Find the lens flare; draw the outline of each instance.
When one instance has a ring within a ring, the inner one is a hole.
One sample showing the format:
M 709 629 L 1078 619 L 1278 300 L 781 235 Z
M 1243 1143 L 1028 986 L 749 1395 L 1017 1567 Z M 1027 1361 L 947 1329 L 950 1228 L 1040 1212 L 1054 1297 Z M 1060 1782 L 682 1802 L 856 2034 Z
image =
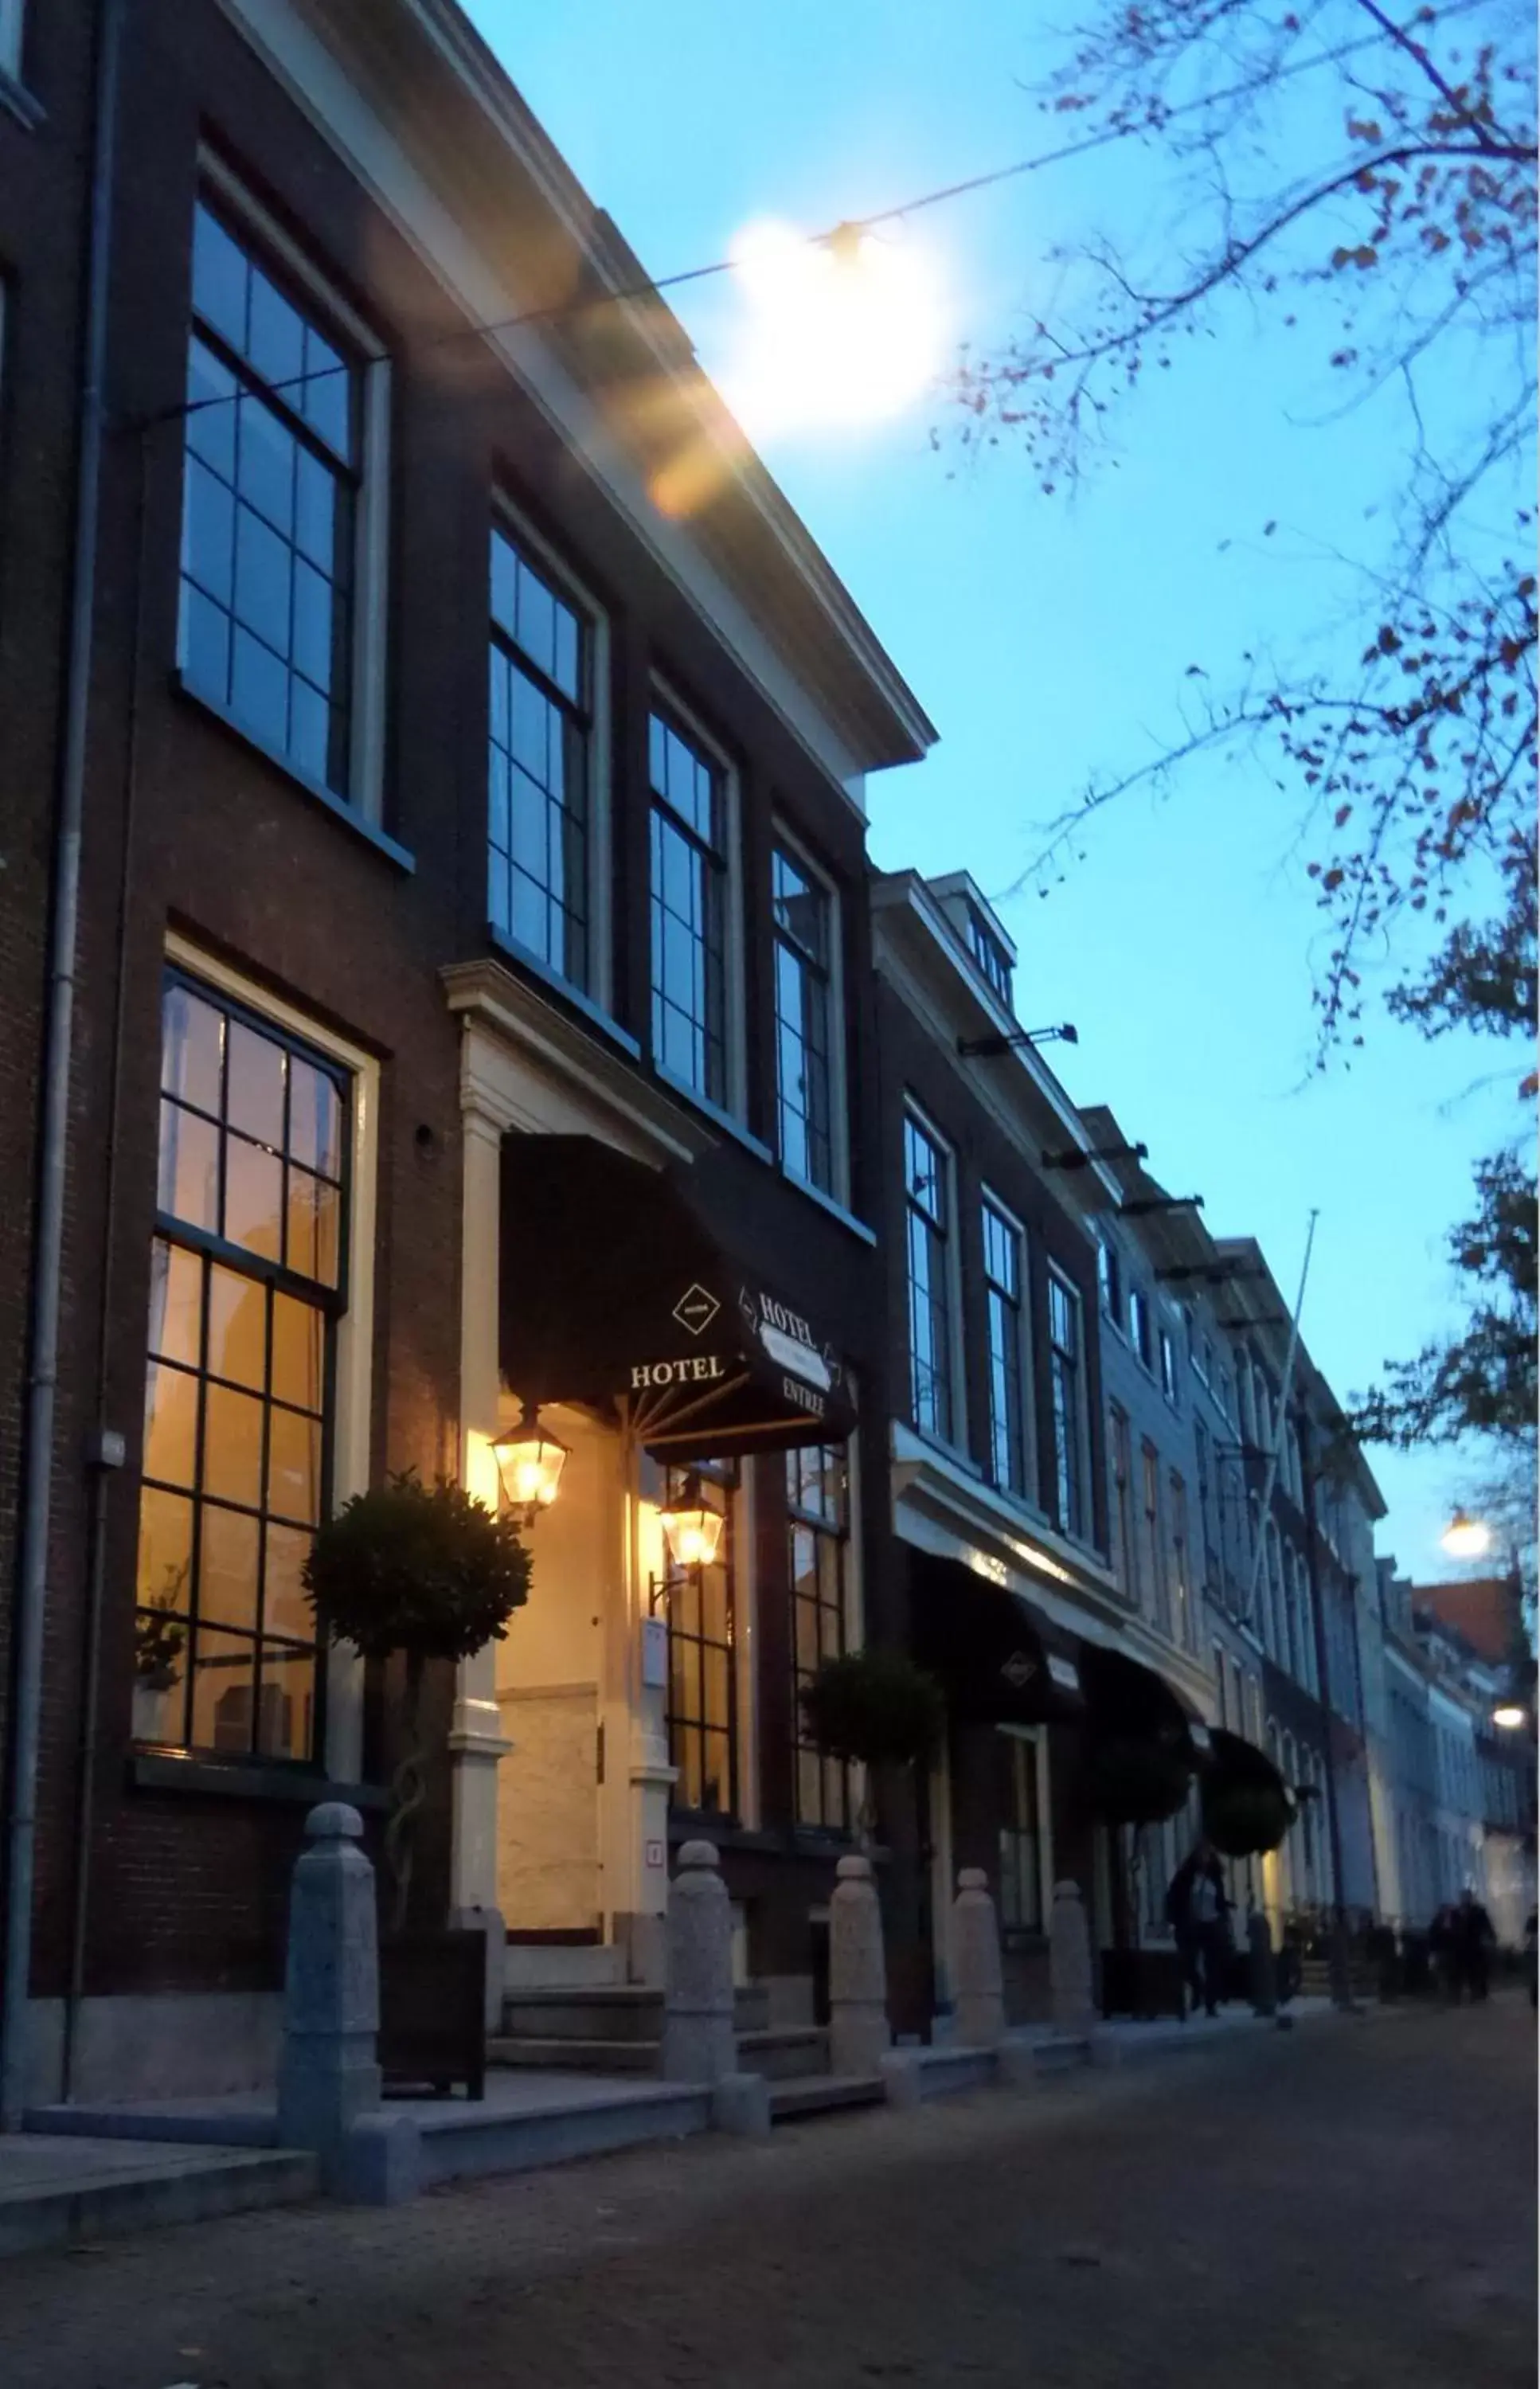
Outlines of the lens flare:
M 724 393 L 741 423 L 755 437 L 817 428 L 858 425 L 889 419 L 920 397 L 940 365 L 944 329 L 939 280 L 932 259 L 906 239 L 843 227 L 826 239 L 812 242 L 783 223 L 766 222 L 745 228 L 730 252 L 747 307 L 737 345 L 720 377 Z

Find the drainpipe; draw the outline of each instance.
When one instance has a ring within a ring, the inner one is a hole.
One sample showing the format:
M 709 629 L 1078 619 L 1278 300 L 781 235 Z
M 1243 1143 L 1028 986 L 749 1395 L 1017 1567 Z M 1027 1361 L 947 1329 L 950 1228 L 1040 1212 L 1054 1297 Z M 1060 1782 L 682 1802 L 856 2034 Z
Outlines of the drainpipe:
M 62 1261 L 89 688 L 92 660 L 111 232 L 111 196 L 125 0 L 101 0 L 97 20 L 89 240 L 84 294 L 70 612 L 68 639 L 60 787 L 55 842 L 28 1378 L 11 1738 L 4 1978 L 0 1999 L 0 2129 L 19 2129 L 26 2100 L 28 2020 L 36 1847 L 36 1803 L 61 1297 Z

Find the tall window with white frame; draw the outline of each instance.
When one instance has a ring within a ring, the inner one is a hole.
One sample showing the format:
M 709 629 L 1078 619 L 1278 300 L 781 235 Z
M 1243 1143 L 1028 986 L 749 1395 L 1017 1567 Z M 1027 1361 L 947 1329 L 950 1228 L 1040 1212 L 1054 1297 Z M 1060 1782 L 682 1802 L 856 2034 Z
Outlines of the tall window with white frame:
M 672 1797 L 677 1807 L 732 1819 L 737 1814 L 738 1742 L 736 1576 L 732 1507 L 737 1480 L 736 1463 L 700 1468 L 698 1477 L 702 1498 L 724 1515 L 715 1559 L 706 1566 L 680 1566 L 669 1561 L 667 1578 L 669 1680 L 667 1717 L 669 1761 L 678 1773 Z M 673 1501 L 685 1490 L 685 1472 L 668 1471 L 665 1499 Z
M 1078 1537 L 1087 1531 L 1083 1453 L 1084 1433 L 1084 1398 L 1081 1308 L 1078 1293 L 1055 1271 L 1050 1270 L 1049 1283 L 1050 1359 L 1057 1524 L 1064 1533 Z
M 1173 1471 L 1169 1479 L 1171 1567 L 1170 1580 L 1174 1636 L 1181 1647 L 1196 1649 L 1195 1618 L 1191 1583 L 1187 1488 L 1182 1476 Z
M 952 1335 L 950 1156 L 913 1115 L 906 1115 L 904 1129 L 911 1413 L 915 1426 L 946 1441 L 953 1440 L 956 1424 L 952 1361 Z
M 1038 1743 L 1036 1735 L 1001 1727 L 997 1733 L 997 1763 L 1001 1779 L 999 1807 L 999 1923 L 1005 1934 L 1038 1934 L 1044 1929 L 1043 1879 L 1044 1860 L 1038 1769 Z
M 730 1100 L 727 965 L 729 868 L 726 773 L 715 757 L 671 716 L 655 708 L 649 724 L 652 1025 L 654 1059 L 659 1066 L 708 1101 L 726 1106 Z
M 225 710 L 271 750 L 341 798 L 352 794 L 351 657 L 357 518 L 362 465 L 361 367 L 317 322 L 313 302 L 300 300 L 252 253 L 250 240 L 203 197 L 196 209 L 185 455 L 178 662 L 185 685 Z
M 778 1129 L 781 1160 L 794 1175 L 830 1194 L 837 1194 L 834 1107 L 834 900 L 830 889 L 797 855 L 778 845 L 771 857 L 775 993 Z
M 1024 1373 L 1023 1235 L 1019 1225 L 987 1196 L 982 1207 L 988 1368 L 990 1465 L 993 1482 L 1002 1490 L 1023 1496 L 1028 1491 Z
M 1151 1613 L 1156 1625 L 1168 1635 L 1171 1630 L 1171 1613 L 1162 1520 L 1160 1457 L 1153 1443 L 1145 1438 L 1140 1445 L 1140 1567 L 1149 1588 Z
M 1139 1561 L 1133 1522 L 1132 1458 L 1130 1421 L 1127 1412 L 1117 1403 L 1109 1405 L 1109 1436 L 1113 1489 L 1114 1565 L 1120 1586 L 1128 1599 L 1137 1603 L 1139 1598 Z
M 489 918 L 493 926 L 572 985 L 591 991 L 592 632 L 591 623 L 542 561 L 507 528 L 492 526 L 490 558 Z
M 967 943 L 975 964 L 992 990 L 1009 1011 L 1012 1003 L 1012 966 L 1008 952 L 1003 943 L 991 928 L 977 906 L 969 901 L 967 909 Z
M 318 1682 L 314 1623 L 300 1572 L 327 1499 L 333 1424 L 334 1343 L 347 1300 L 346 1220 L 350 1089 L 347 1075 L 310 1047 L 200 984 L 172 973 L 163 990 L 159 1191 L 153 1250 L 134 1668 L 134 1734 L 140 1743 L 243 1758 L 312 1759 L 318 1752 Z
M 1151 1306 L 1148 1297 L 1141 1287 L 1132 1286 L 1128 1295 L 1128 1333 L 1140 1362 L 1148 1371 L 1153 1368 Z
M 1122 1332 L 1125 1322 L 1121 1259 L 1116 1248 L 1107 1238 L 1099 1239 L 1097 1247 L 1099 1289 L 1101 1309 L 1105 1316 Z
M 823 1661 L 845 1655 L 848 1632 L 849 1488 L 846 1454 L 834 1447 L 818 1446 L 794 1450 L 785 1455 L 785 1486 L 793 1620 L 793 1718 L 795 1820 L 804 1828 L 847 1833 L 852 1817 L 850 1771 L 843 1763 L 823 1755 L 808 1741 L 799 1695 Z

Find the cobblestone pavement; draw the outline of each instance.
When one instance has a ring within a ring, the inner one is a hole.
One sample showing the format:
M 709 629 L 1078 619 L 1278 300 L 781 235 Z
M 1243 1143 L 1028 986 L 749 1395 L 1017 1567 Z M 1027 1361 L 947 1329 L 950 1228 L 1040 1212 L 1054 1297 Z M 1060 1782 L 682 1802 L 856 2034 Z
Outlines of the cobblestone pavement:
M 0 2267 L 0 2383 L 13 2389 L 426 2389 L 539 2383 L 541 2389 L 862 2388 L 873 2382 L 1130 2389 L 1497 2389 L 1534 2382 L 1534 2029 L 1528 2004 L 1508 1996 L 1482 2011 L 1344 2018 L 1044 2087 L 785 2127 L 767 2147 L 706 2140 L 442 2191 L 401 2211 L 299 2209 L 233 2218 Z

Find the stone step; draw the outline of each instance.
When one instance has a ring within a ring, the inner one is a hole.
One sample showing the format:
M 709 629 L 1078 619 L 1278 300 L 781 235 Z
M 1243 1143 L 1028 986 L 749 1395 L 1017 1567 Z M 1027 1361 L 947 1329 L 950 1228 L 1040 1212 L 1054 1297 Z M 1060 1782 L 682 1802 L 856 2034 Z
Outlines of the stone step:
M 317 2194 L 314 2157 L 294 2151 L 217 2148 L 170 2143 L 136 2144 L 124 2140 L 22 2134 L 12 2139 L 0 2177 L 0 2257 L 307 2200 Z
M 654 2076 L 657 2075 L 661 2043 L 655 2039 L 577 2038 L 561 2036 L 537 2038 L 521 2035 L 489 2038 L 486 2053 L 489 2067 L 546 2068 L 566 2072 Z
M 626 1950 L 617 1944 L 547 1944 L 509 1942 L 504 1948 L 503 1977 L 504 1991 L 543 1990 L 559 1992 L 625 1987 L 626 1980 Z
M 1088 2036 L 1065 2034 L 1048 2037 L 1036 2042 L 1033 2047 L 1033 2063 L 1037 2071 L 1046 2074 L 1067 2072 L 1089 2065 L 1092 2059 L 1092 2046 Z
M 528 1988 L 505 1993 L 502 2007 L 504 2038 L 597 2040 L 657 2042 L 661 2037 L 664 1999 L 661 1989 L 641 1986 L 615 1986 L 557 1990 Z M 748 1986 L 735 1993 L 734 2020 L 739 2032 L 766 2030 L 769 2025 L 769 1993 L 763 1987 Z
M 826 2074 L 773 2081 L 769 2092 L 771 2124 L 798 2120 L 821 2114 L 882 2104 L 886 2101 L 885 2086 L 879 2076 L 835 2076 Z
M 771 2082 L 827 2076 L 829 2065 L 828 2036 L 826 2028 L 810 2025 L 738 2032 L 737 2044 L 741 2071 L 759 2075 Z

